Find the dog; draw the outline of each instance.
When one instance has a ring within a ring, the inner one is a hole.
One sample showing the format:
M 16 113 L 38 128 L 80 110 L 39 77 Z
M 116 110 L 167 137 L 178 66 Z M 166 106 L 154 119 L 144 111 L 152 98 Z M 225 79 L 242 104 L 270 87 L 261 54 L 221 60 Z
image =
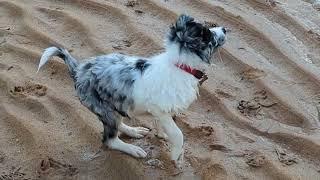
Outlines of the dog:
M 143 127 L 130 127 L 122 122 L 122 118 L 134 118 L 138 113 L 146 112 L 154 116 L 156 120 L 161 126 L 159 132 L 163 132 L 161 136 L 166 138 L 171 144 L 170 158 L 181 168 L 183 153 L 183 135 L 181 131 L 172 119 L 172 115 L 186 110 L 198 96 L 199 80 L 205 75 L 199 68 L 212 64 L 212 55 L 225 43 L 226 37 L 226 29 L 222 27 L 209 28 L 200 23 L 195 21 L 193 17 L 182 14 L 170 28 L 165 43 L 165 51 L 157 55 L 150 57 L 137 57 L 114 53 L 90 58 L 81 64 L 73 57 L 69 53 L 66 49 L 59 47 L 50 47 L 45 50 L 40 60 L 38 72 L 42 66 L 48 62 L 51 57 L 57 56 L 63 59 L 74 82 L 76 92 L 82 104 L 95 114 L 102 123 L 104 128 L 103 137 L 103 142 L 108 148 L 121 151 L 138 158 L 143 158 L 148 155 L 141 147 L 126 143 L 117 136 L 119 131 L 131 137 L 138 138 L 144 137 L 150 130 Z

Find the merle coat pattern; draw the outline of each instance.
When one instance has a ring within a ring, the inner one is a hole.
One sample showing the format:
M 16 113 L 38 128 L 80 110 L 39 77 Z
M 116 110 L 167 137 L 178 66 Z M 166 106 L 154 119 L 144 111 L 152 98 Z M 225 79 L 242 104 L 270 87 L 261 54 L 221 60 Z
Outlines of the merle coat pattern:
M 120 54 L 112 54 L 110 55 L 99 56 L 92 60 L 88 61 L 79 67 L 78 73 L 75 77 L 76 80 L 75 85 L 80 101 L 93 112 L 95 113 L 104 125 L 104 133 L 103 140 L 104 142 L 111 138 L 115 137 L 118 130 L 120 116 L 130 118 L 128 114 L 129 112 L 134 110 L 134 102 L 132 96 L 133 85 L 136 79 L 143 75 L 144 70 L 150 65 L 146 60 L 138 58 L 136 61 L 129 61 L 127 56 Z

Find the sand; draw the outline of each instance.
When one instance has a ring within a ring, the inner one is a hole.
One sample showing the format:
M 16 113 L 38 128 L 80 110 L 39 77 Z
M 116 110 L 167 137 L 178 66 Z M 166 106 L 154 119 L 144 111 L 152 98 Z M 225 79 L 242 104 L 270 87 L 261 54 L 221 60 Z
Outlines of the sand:
M 137 2 L 129 2 L 125 0 L 0 0 L 0 179 L 168 179 L 320 179 L 320 146 L 319 117 L 317 109 L 320 99 L 320 15 L 313 1 L 305 0 L 280 0 L 276 1 L 254 0 L 216 0 L 212 1 L 196 0 L 141 0 Z M 183 172 L 176 171 L 168 157 L 168 143 L 157 138 L 152 123 L 152 117 L 147 116 L 129 123 L 134 126 L 141 125 L 152 129 L 149 135 L 142 139 L 131 139 L 124 136 L 125 141 L 141 146 L 148 154 L 147 159 L 136 159 L 117 151 L 112 151 L 102 147 L 101 140 L 102 126 L 95 116 L 80 104 L 75 94 L 72 81 L 63 62 L 57 58 L 49 63 L 36 75 L 36 70 L 42 50 L 51 45 L 60 45 L 66 47 L 79 60 L 101 54 L 116 52 L 148 56 L 162 51 L 163 38 L 170 25 L 180 13 L 187 13 L 208 24 L 216 24 L 230 28 L 227 42 L 221 51 L 221 58 L 215 57 L 216 66 L 207 72 L 209 79 L 201 86 L 199 99 L 186 112 L 175 118 L 185 137 L 185 167 Z

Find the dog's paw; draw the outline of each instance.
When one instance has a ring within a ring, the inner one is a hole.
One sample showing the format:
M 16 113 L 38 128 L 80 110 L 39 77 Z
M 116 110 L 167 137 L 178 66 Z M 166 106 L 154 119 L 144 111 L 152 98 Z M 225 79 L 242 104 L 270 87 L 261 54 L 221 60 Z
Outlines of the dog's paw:
M 157 133 L 156 132 L 155 136 L 160 139 L 168 140 L 168 135 L 165 133 L 161 131 Z
M 136 138 L 142 138 L 149 133 L 150 130 L 146 128 L 142 127 L 132 127 L 132 129 L 130 129 L 130 133 L 127 134 L 130 136 Z
M 171 152 L 171 159 L 172 159 L 174 163 L 176 168 L 182 170 L 184 166 L 184 153 L 183 148 L 173 148 Z
M 111 149 L 118 150 L 133 156 L 137 158 L 145 158 L 147 155 L 147 153 L 141 148 L 137 146 L 123 142 L 122 140 L 117 137 L 113 139 L 111 139 L 109 140 L 106 145 Z
M 150 130 L 146 128 L 142 127 L 134 127 L 126 126 L 121 129 L 119 130 L 122 132 L 131 137 L 136 138 L 141 138 L 148 134 Z
M 174 164 L 178 171 L 182 171 L 184 167 L 184 153 L 181 153 L 178 159 L 177 160 L 173 160 Z
M 134 145 L 128 144 L 128 148 L 127 153 L 137 158 L 144 158 L 148 155 L 147 154 L 143 149 L 139 147 Z

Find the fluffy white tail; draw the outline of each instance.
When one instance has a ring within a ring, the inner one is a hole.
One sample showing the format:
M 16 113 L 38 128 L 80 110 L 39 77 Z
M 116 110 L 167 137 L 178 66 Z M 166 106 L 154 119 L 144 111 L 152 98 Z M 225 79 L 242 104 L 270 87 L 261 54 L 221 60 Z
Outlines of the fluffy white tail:
M 56 56 L 57 56 L 63 59 L 66 65 L 68 66 L 69 72 L 72 78 L 74 78 L 76 73 L 76 71 L 78 64 L 77 60 L 70 55 L 67 50 L 62 48 L 56 47 L 50 47 L 46 49 L 45 50 L 40 60 L 37 72 L 38 73 L 41 67 L 47 63 L 49 61 L 51 57 Z
M 59 55 L 61 53 L 59 49 L 56 47 L 50 47 L 46 49 L 45 50 L 40 60 L 37 72 L 38 73 L 41 67 L 47 63 L 51 57 Z

